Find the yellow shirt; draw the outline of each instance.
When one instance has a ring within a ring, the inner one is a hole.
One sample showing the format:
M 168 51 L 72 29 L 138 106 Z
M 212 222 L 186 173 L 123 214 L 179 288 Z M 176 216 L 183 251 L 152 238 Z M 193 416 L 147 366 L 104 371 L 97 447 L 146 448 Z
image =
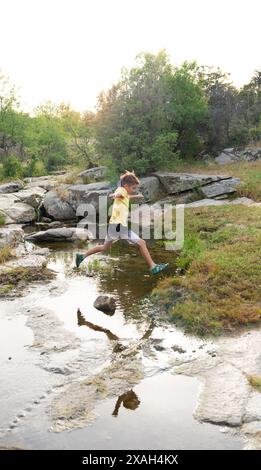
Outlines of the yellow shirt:
M 110 223 L 119 223 L 123 225 L 123 226 L 127 226 L 129 207 L 129 198 L 128 193 L 124 187 L 118 187 L 115 192 L 115 195 L 119 195 L 119 194 L 123 196 L 123 198 L 115 198 L 114 201 L 112 209 L 112 214 L 110 219 Z

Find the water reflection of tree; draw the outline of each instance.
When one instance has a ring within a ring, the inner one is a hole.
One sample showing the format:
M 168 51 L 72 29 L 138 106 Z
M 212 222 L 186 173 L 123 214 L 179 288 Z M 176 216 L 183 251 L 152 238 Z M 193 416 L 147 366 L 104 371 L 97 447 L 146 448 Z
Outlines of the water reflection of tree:
M 112 414 L 113 416 L 117 417 L 118 415 L 121 404 L 127 409 L 134 410 L 139 406 L 140 402 L 140 401 L 137 395 L 133 390 L 129 390 L 118 397 L 115 407 Z

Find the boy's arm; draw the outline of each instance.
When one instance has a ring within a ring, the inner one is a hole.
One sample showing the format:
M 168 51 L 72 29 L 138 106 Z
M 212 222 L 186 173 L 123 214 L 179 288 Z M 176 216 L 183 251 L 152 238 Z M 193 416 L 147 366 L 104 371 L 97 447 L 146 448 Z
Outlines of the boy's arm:
M 110 192 L 109 197 L 114 199 L 117 198 L 123 199 L 124 197 L 124 196 L 118 193 L 114 194 L 116 193 L 111 193 Z
M 130 195 L 129 198 L 131 200 L 139 199 L 143 199 L 144 198 L 143 194 L 140 193 L 135 195 Z

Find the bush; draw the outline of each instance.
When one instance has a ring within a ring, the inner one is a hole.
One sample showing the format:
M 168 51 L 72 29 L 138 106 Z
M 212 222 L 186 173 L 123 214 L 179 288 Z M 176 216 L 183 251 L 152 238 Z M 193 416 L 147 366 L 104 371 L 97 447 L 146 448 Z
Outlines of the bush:
M 35 176 L 41 176 L 47 173 L 46 172 L 45 166 L 43 162 L 34 157 L 32 157 L 27 163 L 27 165 L 24 171 L 24 176 L 30 177 Z
M 3 176 L 6 177 L 19 177 L 22 175 L 23 171 L 23 169 L 21 161 L 15 156 L 10 155 L 12 156 L 7 157 L 4 162 L 3 165 Z

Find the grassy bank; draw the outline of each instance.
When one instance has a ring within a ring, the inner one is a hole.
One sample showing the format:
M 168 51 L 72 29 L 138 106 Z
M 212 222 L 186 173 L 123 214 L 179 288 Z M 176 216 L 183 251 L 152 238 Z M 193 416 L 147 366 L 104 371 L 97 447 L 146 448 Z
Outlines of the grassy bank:
M 161 281 L 153 292 L 153 297 L 163 308 L 167 313 L 170 320 L 183 327 L 188 332 L 201 335 L 210 334 L 219 334 L 233 330 L 240 326 L 258 323 L 261 319 L 261 212 L 259 207 L 224 206 L 193 208 L 185 209 L 185 241 L 183 249 L 178 253 L 177 264 L 180 273 L 172 277 L 168 277 Z

